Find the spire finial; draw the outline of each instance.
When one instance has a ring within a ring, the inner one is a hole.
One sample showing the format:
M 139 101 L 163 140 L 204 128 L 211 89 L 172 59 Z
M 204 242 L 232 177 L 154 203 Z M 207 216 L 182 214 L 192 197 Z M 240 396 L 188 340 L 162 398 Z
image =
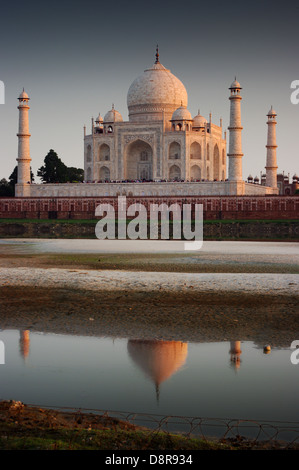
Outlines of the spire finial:
M 156 398 L 157 404 L 159 404 L 160 392 L 159 385 L 157 382 L 155 385 L 156 394 Z
M 156 59 L 155 63 L 158 64 L 159 62 L 159 50 L 158 45 L 157 43 L 156 52 Z

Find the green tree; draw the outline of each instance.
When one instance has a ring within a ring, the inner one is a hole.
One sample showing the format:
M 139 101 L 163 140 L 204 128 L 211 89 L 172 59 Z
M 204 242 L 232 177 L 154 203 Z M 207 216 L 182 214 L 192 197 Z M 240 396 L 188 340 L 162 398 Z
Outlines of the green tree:
M 67 167 L 61 160 L 53 149 L 50 149 L 44 160 L 44 165 L 38 169 L 37 175 L 41 178 L 44 183 L 62 183 L 78 181 L 83 181 L 84 170 L 71 167 Z
M 84 170 L 79 168 L 72 167 L 68 167 L 67 169 L 68 173 L 68 181 L 71 182 L 82 182 L 84 178 Z
M 0 180 L 0 197 L 13 197 L 14 195 L 14 186 L 10 185 L 12 184 L 4 178 Z
M 14 188 L 14 186 L 17 182 L 17 167 L 16 165 L 13 171 L 9 177 L 9 182 Z
M 0 180 L 0 197 L 13 197 L 15 194 L 15 185 L 17 182 L 17 176 L 18 170 L 16 165 L 13 171 L 9 177 L 8 181 L 4 178 Z M 32 171 L 32 169 L 30 169 L 31 173 L 31 180 L 33 183 L 34 179 L 34 175 Z
M 67 168 L 65 164 L 61 160 L 53 149 L 50 149 L 44 160 L 44 165 L 39 168 L 37 172 L 37 176 L 41 178 L 44 183 L 63 183 L 67 182 Z

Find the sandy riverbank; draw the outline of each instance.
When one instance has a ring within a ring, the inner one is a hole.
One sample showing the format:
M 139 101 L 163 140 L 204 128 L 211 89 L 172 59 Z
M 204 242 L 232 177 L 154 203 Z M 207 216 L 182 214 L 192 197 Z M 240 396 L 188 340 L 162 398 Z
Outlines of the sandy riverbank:
M 155 273 L 139 273 L 120 271 L 103 271 L 97 272 L 85 270 L 11 268 L 11 269 L 0 268 L 1 294 L 1 329 L 14 328 L 68 334 L 124 337 L 151 338 L 186 341 L 200 341 L 251 340 L 261 344 L 266 343 L 279 346 L 289 346 L 291 341 L 299 337 L 298 294 L 299 275 L 290 274 L 283 276 L 276 274 L 267 275 L 245 274 L 237 277 L 233 274 Z
M 255 252 L 249 255 L 239 252 L 242 248 L 235 248 L 236 253 L 224 253 L 207 252 L 191 255 L 109 255 L 37 253 L 19 250 L 13 244 L 0 251 L 0 280 L 1 292 L 0 307 L 1 311 L 0 328 L 5 329 L 13 328 L 64 334 L 141 338 L 151 338 L 182 341 L 222 341 L 249 340 L 261 345 L 269 343 L 273 346 L 289 347 L 292 341 L 299 338 L 299 280 L 297 256 L 289 252 L 275 254 L 273 250 L 263 255 Z

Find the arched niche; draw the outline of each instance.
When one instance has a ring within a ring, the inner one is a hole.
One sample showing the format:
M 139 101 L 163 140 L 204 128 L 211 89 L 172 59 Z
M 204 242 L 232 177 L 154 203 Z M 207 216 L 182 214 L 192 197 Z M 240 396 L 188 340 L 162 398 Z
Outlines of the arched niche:
M 135 141 L 128 144 L 125 150 L 125 179 L 130 180 L 144 180 L 149 181 L 153 179 L 153 152 L 152 148 L 149 143 L 148 143 L 139 139 Z

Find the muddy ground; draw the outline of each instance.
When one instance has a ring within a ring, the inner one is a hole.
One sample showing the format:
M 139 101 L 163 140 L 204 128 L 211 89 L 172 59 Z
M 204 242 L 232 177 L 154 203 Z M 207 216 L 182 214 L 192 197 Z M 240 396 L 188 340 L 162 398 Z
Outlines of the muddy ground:
M 253 341 L 262 346 L 266 344 L 279 347 L 289 347 L 292 341 L 299 338 L 299 298 L 297 264 L 292 262 L 281 277 L 282 260 L 278 258 L 276 263 L 269 263 L 268 272 L 264 278 L 265 270 L 253 269 L 254 261 L 242 263 L 243 273 L 236 272 L 236 266 L 240 269 L 240 262 L 232 261 L 231 266 L 226 263 L 228 273 L 222 274 L 223 261 L 209 258 L 209 262 L 197 263 L 197 272 L 186 272 L 186 262 L 169 257 L 159 258 L 109 257 L 101 256 L 102 262 L 84 255 L 75 257 L 59 255 L 13 255 L 2 253 L 0 259 L 1 310 L 0 325 L 2 329 L 14 328 L 65 334 L 137 338 L 150 338 L 183 341 Z

